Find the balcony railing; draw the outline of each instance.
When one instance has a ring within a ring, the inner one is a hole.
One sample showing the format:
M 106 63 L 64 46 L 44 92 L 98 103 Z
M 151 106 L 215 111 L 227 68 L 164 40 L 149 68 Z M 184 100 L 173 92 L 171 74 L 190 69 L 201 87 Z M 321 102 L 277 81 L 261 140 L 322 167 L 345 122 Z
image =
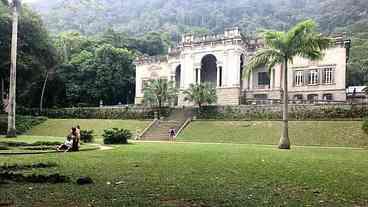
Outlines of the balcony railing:
M 243 97 L 240 98 L 241 102 L 241 105 L 272 105 L 283 104 L 283 101 L 279 99 L 247 99 Z M 289 100 L 288 102 L 289 104 L 298 105 L 314 105 L 339 104 L 344 104 L 348 103 L 344 101 L 339 101 L 321 100 Z

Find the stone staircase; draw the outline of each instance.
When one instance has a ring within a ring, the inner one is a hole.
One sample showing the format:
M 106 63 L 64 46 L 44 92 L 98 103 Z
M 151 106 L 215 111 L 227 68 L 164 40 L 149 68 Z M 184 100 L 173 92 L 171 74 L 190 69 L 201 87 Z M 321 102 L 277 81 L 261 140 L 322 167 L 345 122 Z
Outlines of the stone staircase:
M 173 127 L 178 133 L 181 128 L 187 121 L 189 119 L 192 117 L 192 111 L 188 109 L 175 109 L 168 118 L 166 118 L 162 120 L 155 120 L 155 123 L 141 136 L 141 140 L 154 141 L 166 141 L 170 140 L 169 131 Z

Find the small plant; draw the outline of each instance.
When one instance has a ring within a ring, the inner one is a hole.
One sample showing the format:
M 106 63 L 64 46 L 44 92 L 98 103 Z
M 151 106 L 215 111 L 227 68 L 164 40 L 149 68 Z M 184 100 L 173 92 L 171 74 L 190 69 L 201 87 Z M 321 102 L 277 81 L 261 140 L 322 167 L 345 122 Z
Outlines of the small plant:
M 368 133 L 368 118 L 366 118 L 363 123 L 362 129 L 367 135 Z
M 113 129 L 108 129 L 104 130 L 104 134 L 102 135 L 104 140 L 104 144 L 126 144 L 128 143 L 128 139 L 131 139 L 133 135 L 132 134 L 129 130 L 124 129 L 112 128 Z
M 85 143 L 92 143 L 94 141 L 94 137 L 93 135 L 94 131 L 92 130 L 81 130 L 80 135 L 80 139 Z

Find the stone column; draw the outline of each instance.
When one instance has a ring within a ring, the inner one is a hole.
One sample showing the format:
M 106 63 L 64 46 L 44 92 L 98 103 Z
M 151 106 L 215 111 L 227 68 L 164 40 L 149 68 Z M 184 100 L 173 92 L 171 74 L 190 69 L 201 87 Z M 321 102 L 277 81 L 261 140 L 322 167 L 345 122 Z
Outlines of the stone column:
M 198 68 L 198 83 L 201 84 L 201 68 Z

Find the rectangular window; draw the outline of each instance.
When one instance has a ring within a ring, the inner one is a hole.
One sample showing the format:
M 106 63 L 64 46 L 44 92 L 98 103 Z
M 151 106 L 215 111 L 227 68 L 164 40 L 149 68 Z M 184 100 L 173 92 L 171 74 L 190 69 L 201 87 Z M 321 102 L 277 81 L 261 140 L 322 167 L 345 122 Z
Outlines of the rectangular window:
M 195 78 L 196 84 L 198 84 L 199 78 L 199 69 L 195 69 Z
M 331 94 L 324 94 L 323 96 L 323 100 L 328 101 L 332 101 L 333 99 L 333 95 Z
M 310 70 L 309 73 L 309 77 L 308 77 L 309 79 L 308 84 L 311 85 L 317 85 L 319 81 L 319 74 L 317 69 L 313 69 L 315 70 Z
M 296 71 L 295 74 L 295 86 L 300 87 L 298 86 L 303 86 L 304 82 L 304 71 Z
M 270 85 L 270 78 L 268 73 L 266 72 L 259 72 L 258 75 L 258 85 Z
M 222 67 L 219 67 L 219 87 L 222 87 Z
M 323 70 L 323 83 L 326 84 L 333 84 L 333 69 L 331 68 L 326 68 L 324 69 Z

